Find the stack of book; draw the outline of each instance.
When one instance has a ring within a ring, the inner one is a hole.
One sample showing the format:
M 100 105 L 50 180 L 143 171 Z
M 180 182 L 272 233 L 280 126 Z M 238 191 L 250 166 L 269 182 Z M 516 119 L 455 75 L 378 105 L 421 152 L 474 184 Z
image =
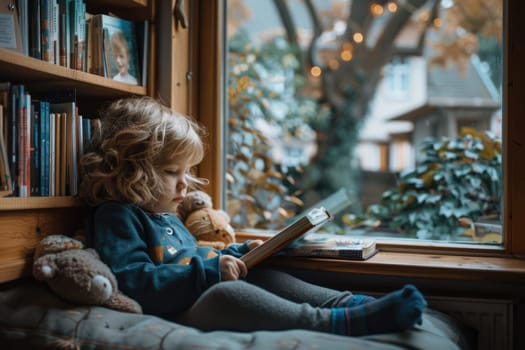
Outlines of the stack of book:
M 303 238 L 295 241 L 280 252 L 281 255 L 290 256 L 317 257 L 346 259 L 365 260 L 377 253 L 376 241 L 372 238 L 354 238 L 346 236 L 331 234 L 318 234 L 314 233 Z

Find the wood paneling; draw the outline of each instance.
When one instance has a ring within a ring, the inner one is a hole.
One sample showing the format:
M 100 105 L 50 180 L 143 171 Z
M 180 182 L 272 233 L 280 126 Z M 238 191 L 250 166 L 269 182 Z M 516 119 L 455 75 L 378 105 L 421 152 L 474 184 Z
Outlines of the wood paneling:
M 32 261 L 33 250 L 38 241 L 47 235 L 52 234 L 66 234 L 71 235 L 84 225 L 84 207 L 71 207 L 69 208 L 63 208 L 35 210 L 14 211 L 0 211 L 0 220 L 1 224 L 0 229 L 0 283 L 21 277 L 30 273 L 30 268 Z

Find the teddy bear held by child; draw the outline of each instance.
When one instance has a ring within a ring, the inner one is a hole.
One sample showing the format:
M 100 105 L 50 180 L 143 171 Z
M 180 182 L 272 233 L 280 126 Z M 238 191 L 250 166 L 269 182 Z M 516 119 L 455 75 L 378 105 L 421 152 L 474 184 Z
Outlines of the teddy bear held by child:
M 212 199 L 208 194 L 202 191 L 196 190 L 188 193 L 181 204 L 178 209 L 178 214 L 185 226 L 196 239 L 199 246 L 206 246 L 213 247 L 220 250 L 225 248 L 230 244 L 235 242 L 235 234 L 234 230 L 230 224 L 230 219 L 227 213 L 222 210 L 212 208 Z

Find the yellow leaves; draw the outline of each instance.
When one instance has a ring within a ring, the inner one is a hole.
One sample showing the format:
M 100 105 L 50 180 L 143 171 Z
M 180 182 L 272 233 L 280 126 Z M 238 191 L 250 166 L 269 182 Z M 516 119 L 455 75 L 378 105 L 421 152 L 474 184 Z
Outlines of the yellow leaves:
M 410 205 L 412 204 L 416 201 L 416 197 L 414 196 L 409 196 L 405 199 L 405 203 L 406 205 Z
M 428 166 L 428 170 L 419 176 L 419 177 L 423 182 L 425 187 L 429 188 L 433 184 L 435 171 L 440 169 L 442 167 L 440 164 L 436 163 L 432 163 Z
M 430 187 L 433 181 L 434 171 L 430 170 L 420 176 L 420 177 L 423 181 L 425 187 Z
M 285 199 L 286 200 L 291 203 L 293 203 L 293 204 L 301 207 L 304 206 L 304 202 L 300 199 L 298 197 L 292 196 L 286 196 Z
M 483 144 L 483 149 L 479 153 L 480 158 L 487 160 L 493 160 L 496 155 L 501 153 L 501 142 L 491 139 L 486 133 L 480 132 L 472 128 L 465 127 L 461 129 L 460 136 L 463 137 L 467 135 L 470 135 L 481 140 Z
M 245 90 L 249 87 L 254 85 L 250 83 L 250 78 L 247 76 L 242 76 L 239 80 L 237 86 L 237 92 L 240 93 Z
M 341 218 L 342 221 L 345 225 L 353 227 L 354 226 L 359 222 L 356 220 L 356 216 L 352 214 L 345 213 Z
M 267 170 L 266 173 L 267 176 L 279 179 L 281 179 L 283 178 L 283 174 L 271 168 Z

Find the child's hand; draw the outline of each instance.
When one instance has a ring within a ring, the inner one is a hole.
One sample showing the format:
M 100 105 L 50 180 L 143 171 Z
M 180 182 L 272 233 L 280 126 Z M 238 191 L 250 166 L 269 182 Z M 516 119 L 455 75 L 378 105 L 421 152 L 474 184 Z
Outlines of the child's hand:
M 248 271 L 245 263 L 241 260 L 230 255 L 222 255 L 220 258 L 220 262 L 221 280 L 226 281 L 238 280 L 239 278 L 243 278 L 247 276 Z
M 263 243 L 263 241 L 259 239 L 251 241 L 248 243 L 248 247 L 250 251 L 251 250 L 259 246 Z

